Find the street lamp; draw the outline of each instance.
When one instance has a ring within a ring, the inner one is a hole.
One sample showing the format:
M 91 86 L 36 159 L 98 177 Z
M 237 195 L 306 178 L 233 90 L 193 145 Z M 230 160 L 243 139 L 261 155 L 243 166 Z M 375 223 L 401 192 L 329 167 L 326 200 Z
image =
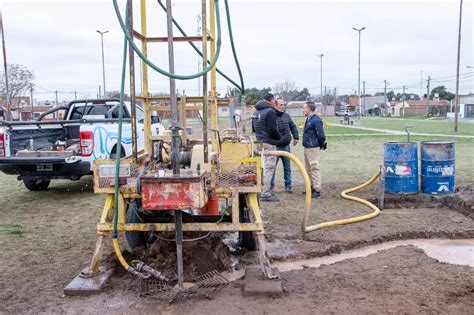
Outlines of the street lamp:
M 321 102 L 324 108 L 324 116 L 326 113 L 326 109 L 324 104 L 323 103 L 323 92 L 322 85 L 323 77 L 322 62 L 322 58 L 324 55 L 325 54 L 321 54 L 316 56 L 320 58 L 320 88 Z
M 360 84 L 360 60 L 361 42 L 361 32 L 365 29 L 367 28 L 363 27 L 359 29 L 355 28 L 352 29 L 359 32 L 359 43 L 358 62 L 358 100 L 359 106 L 358 117 L 360 121 L 361 109 L 361 103 Z
M 101 42 L 102 58 L 103 82 L 103 94 L 105 98 L 106 93 L 105 76 L 105 70 L 104 53 L 103 36 L 105 34 L 109 32 L 110 31 L 104 31 L 102 32 L 98 30 L 95 31 L 100 34 L 101 38 Z

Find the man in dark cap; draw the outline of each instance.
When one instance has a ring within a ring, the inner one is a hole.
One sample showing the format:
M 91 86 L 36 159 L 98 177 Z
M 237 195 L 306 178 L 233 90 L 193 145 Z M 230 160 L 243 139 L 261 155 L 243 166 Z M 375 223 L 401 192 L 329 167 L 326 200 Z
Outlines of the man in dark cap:
M 270 185 L 272 177 L 276 167 L 277 157 L 266 155 L 267 152 L 276 150 L 276 146 L 280 139 L 280 137 L 277 126 L 277 113 L 276 115 L 274 96 L 270 93 L 265 93 L 263 100 L 256 102 L 256 110 L 253 117 L 253 129 L 256 135 L 257 141 L 263 142 L 263 184 L 261 196 L 261 201 L 274 202 L 280 201 L 277 197 L 271 194 Z

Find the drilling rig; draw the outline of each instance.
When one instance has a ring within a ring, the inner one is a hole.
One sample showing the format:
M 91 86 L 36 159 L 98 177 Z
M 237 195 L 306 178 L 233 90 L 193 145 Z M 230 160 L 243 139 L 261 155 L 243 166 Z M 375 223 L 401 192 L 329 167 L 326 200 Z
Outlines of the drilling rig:
M 179 288 L 183 290 L 183 232 L 238 232 L 241 245 L 251 249 L 257 249 L 262 274 L 268 279 L 277 278 L 266 255 L 264 229 L 257 194 L 261 191 L 262 179 L 260 145 L 247 134 L 250 116 L 245 105 L 244 85 L 234 46 L 228 2 L 224 1 L 231 44 L 241 81 L 238 85 L 217 68 L 221 45 L 221 15 L 218 0 L 201 0 L 202 36 L 188 36 L 173 17 L 171 0 L 167 0 L 165 4 L 158 0 L 158 4 L 166 14 L 167 37 L 148 37 L 147 32 L 147 4 L 145 0 L 140 0 L 140 32 L 134 28 L 133 11 L 133 0 L 128 0 L 124 19 L 117 1 L 113 0 L 117 18 L 125 35 L 124 42 L 121 88 L 122 109 L 128 55 L 128 68 L 132 109 L 132 155 L 117 160 L 96 160 L 94 166 L 94 193 L 107 195 L 97 228 L 96 247 L 90 264 L 65 290 L 66 294 L 83 290 L 93 291 L 99 288 L 110 273 L 101 262 L 106 239 L 112 238 L 115 253 L 121 265 L 129 272 L 143 279 L 154 278 L 164 282 L 173 281 L 143 262 L 134 261 L 129 264 L 123 256 L 118 239 L 120 233 L 124 235 L 131 248 L 143 245 L 146 233 L 170 232 L 175 234 L 176 252 L 176 281 Z M 227 79 L 241 91 L 243 107 L 240 114 L 231 118 L 233 128 L 219 129 L 218 106 L 227 106 L 236 99 L 219 97 L 216 86 L 218 73 Z M 199 73 L 185 76 L 175 74 L 174 46 L 175 42 L 188 42 L 202 58 L 203 69 Z M 153 97 L 149 91 L 148 73 L 151 68 L 169 78 L 169 97 Z M 168 43 L 168 71 L 159 68 L 148 59 L 147 48 L 150 43 Z M 183 93 L 177 94 L 176 80 L 202 79 L 202 96 L 187 96 Z M 171 127 L 161 134 L 152 133 L 151 127 L 154 113 L 171 112 Z M 197 136 L 187 134 L 187 112 L 201 112 L 202 135 Z M 137 130 L 135 105 L 138 100 L 144 105 L 144 130 Z M 141 93 L 136 93 L 135 58 L 136 54 L 141 58 Z M 145 138 L 144 150 L 137 151 L 137 140 L 139 134 Z M 173 36 L 174 27 L 180 31 L 181 36 Z M 120 144 L 121 130 L 120 124 L 118 139 Z M 119 145 L 117 155 L 121 157 Z

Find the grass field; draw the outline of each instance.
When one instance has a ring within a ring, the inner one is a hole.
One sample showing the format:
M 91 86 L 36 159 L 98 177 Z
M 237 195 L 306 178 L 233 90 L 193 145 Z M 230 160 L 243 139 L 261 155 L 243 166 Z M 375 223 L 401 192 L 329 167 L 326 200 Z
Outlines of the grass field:
M 75 182 L 64 180 L 53 181 L 48 191 L 36 192 L 28 191 L 15 177 L 0 173 L 0 241 L 2 248 L 0 257 L 0 300 L 11 301 L 17 307 L 29 309 L 32 292 L 40 292 L 45 304 L 56 302 L 63 287 L 89 262 L 95 244 L 95 226 L 101 212 L 105 196 L 93 194 L 91 177 L 87 177 Z M 324 194 L 330 198 L 323 200 L 329 208 L 333 201 L 329 195 L 339 195 L 339 189 L 348 188 L 364 182 L 378 171 L 383 161 L 383 143 L 390 141 L 405 141 L 405 136 L 382 134 L 378 132 L 333 126 L 327 129 L 328 149 L 321 154 L 321 168 Z M 465 185 L 474 181 L 474 138 L 456 139 L 456 185 Z M 406 120 L 375 119 L 363 119 L 363 125 L 370 124 L 375 127 L 392 128 L 396 130 L 403 130 Z M 448 127 L 445 122 L 429 121 L 421 121 L 422 132 L 432 131 L 437 133 L 440 126 Z M 296 167 L 292 166 L 295 191 L 299 193 L 303 188 L 303 180 Z M 300 143 L 291 149 L 301 161 L 304 155 Z M 282 189 L 282 168 L 280 162 L 276 182 L 277 188 Z M 432 140 L 432 137 L 413 136 L 412 141 Z M 464 133 L 471 134 L 474 124 L 463 126 Z M 275 228 L 279 226 L 276 214 L 273 223 Z M 298 208 L 302 205 L 293 203 L 291 207 Z M 286 213 L 284 208 L 281 213 Z
M 361 127 L 373 128 L 391 130 L 405 132 L 405 125 L 413 125 L 412 132 L 417 133 L 442 134 L 445 135 L 467 135 L 474 136 L 474 123 L 461 121 L 460 120 L 457 134 L 454 131 L 454 122 L 451 120 L 426 120 L 406 118 L 408 119 L 401 118 L 367 117 L 362 117 Z M 332 124 L 339 124 L 339 117 L 328 117 L 327 120 Z

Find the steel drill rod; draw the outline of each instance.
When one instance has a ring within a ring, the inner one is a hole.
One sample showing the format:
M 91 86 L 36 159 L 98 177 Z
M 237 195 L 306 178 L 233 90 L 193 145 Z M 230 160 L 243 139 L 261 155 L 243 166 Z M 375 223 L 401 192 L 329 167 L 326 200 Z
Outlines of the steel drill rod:
M 182 212 L 180 211 L 176 211 L 175 214 L 175 221 L 176 241 L 177 263 L 178 285 L 180 289 L 184 289 L 184 282 L 183 261 L 183 255 L 182 246 L 183 242 L 182 219 Z
M 170 90 L 171 112 L 172 124 L 171 128 L 172 134 L 171 161 L 174 175 L 179 175 L 180 171 L 180 157 L 179 150 L 180 152 L 178 118 L 178 113 L 176 91 L 176 82 L 175 78 L 170 77 Z M 169 72 L 173 74 L 175 73 L 174 55 L 173 34 L 173 28 L 172 5 L 171 0 L 166 0 L 167 8 L 167 26 L 168 46 L 169 68 Z

